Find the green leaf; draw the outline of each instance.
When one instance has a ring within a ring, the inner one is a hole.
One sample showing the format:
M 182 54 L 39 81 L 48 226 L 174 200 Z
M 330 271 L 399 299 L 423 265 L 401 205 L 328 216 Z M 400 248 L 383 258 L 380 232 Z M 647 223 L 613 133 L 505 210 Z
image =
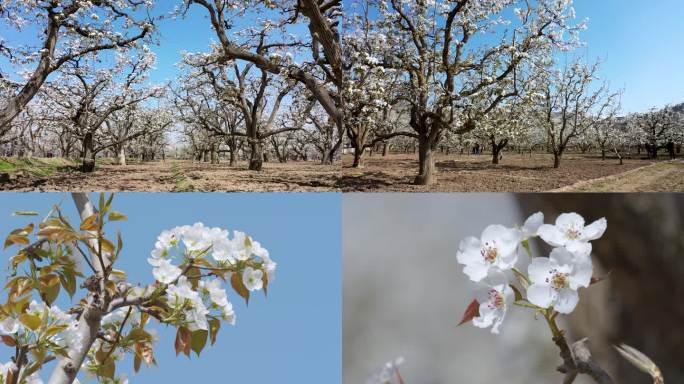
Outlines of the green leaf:
M 46 303 L 47 305 L 51 305 L 55 301 L 59 294 L 60 290 L 60 286 L 58 283 L 57 285 L 45 286 L 43 287 L 41 296 Z
M 116 367 L 115 363 L 113 359 L 108 359 L 108 361 L 102 364 L 97 371 L 97 375 L 100 377 L 104 377 L 112 379 L 115 377 L 115 373 Z
M 233 273 L 231 277 L 231 284 L 236 293 L 245 299 L 246 304 L 248 304 L 250 295 L 249 290 L 245 286 L 239 273 Z
M 98 222 L 97 224 L 98 214 L 96 213 L 89 216 L 82 221 L 80 225 L 80 229 L 86 231 L 94 231 L 98 229 Z
M 198 330 L 191 333 L 191 349 L 199 356 L 201 352 L 204 348 L 206 344 L 208 337 L 208 331 L 204 330 Z
M 208 320 L 209 328 L 209 332 L 211 341 L 211 345 L 214 345 L 216 341 L 219 330 L 220 330 L 221 324 L 220 320 L 216 318 L 212 318 Z
M 106 211 L 105 200 L 105 196 L 104 192 L 101 192 L 99 196 L 99 200 L 98 209 L 99 212 L 104 212 Z M 111 195 L 110 196 L 111 198 Z
M 127 216 L 121 213 L 115 211 L 111 211 L 113 212 L 110 212 L 108 217 L 110 221 L 123 221 L 128 219 Z
M 75 277 L 73 272 L 69 271 L 64 271 L 60 276 L 60 281 L 63 287 L 69 295 L 71 297 L 73 297 L 76 291 L 76 282 Z
M 41 320 L 39 316 L 32 315 L 27 313 L 24 313 L 19 316 L 19 320 L 22 324 L 28 328 L 33 331 L 37 330 L 41 325 Z

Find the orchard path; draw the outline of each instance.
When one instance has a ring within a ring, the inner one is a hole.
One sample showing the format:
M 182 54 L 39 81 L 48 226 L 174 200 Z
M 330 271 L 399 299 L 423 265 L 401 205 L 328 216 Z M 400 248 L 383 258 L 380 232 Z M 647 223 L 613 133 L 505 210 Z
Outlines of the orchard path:
M 552 192 L 679 192 L 684 191 L 684 160 L 675 160 L 673 161 L 661 162 L 638 168 L 622 173 L 586 181 L 582 181 L 569 186 L 554 190 Z

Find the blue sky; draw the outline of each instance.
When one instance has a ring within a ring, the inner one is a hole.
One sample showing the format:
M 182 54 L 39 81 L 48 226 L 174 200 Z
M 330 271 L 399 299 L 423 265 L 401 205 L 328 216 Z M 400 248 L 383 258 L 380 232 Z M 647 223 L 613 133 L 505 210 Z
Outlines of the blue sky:
M 124 249 L 117 265 L 128 272 L 130 282 L 152 283 L 151 269 L 146 260 L 160 230 L 201 221 L 208 225 L 245 231 L 263 244 L 278 264 L 276 281 L 270 286 L 268 299 L 260 295 L 251 298 L 249 308 L 232 292 L 228 292 L 238 317 L 235 327 L 223 325 L 216 344 L 202 352 L 201 358 L 176 357 L 173 346 L 174 336 L 173 330 L 159 327 L 161 339 L 155 350 L 158 366 L 132 374 L 132 361 L 128 359 L 118 369 L 128 372 L 132 383 L 210 383 L 336 383 L 340 381 L 341 341 L 341 314 L 340 230 L 341 198 L 340 194 L 259 194 L 166 194 L 124 193 L 115 195 L 113 208 L 128 215 L 130 220 L 109 228 L 112 237 L 115 229 L 121 229 L 124 241 Z M 70 195 L 58 193 L 0 193 L 0 237 L 4 238 L 11 230 L 37 218 L 12 217 L 11 213 L 17 210 L 34 210 L 46 214 L 52 205 L 63 199 L 62 209 L 76 223 L 76 213 Z M 8 259 L 15 248 L 0 252 L 3 261 L 2 274 L 4 279 Z M 9 351 L 4 347 L 0 351 L 0 362 L 9 361 Z M 47 369 L 42 376 L 46 380 L 50 374 Z
M 580 50 L 579 54 L 586 54 L 591 61 L 599 57 L 604 60 L 603 75 L 616 90 L 624 88 L 623 107 L 624 112 L 638 112 L 656 106 L 684 101 L 684 38 L 684 24 L 680 21 L 684 12 L 684 1 L 678 0 L 641 1 L 635 0 L 574 0 L 578 18 L 589 17 L 589 29 L 581 35 L 587 47 Z M 193 4 L 185 19 L 165 20 L 158 22 L 160 45 L 152 48 L 158 55 L 157 69 L 151 76 L 151 81 L 160 82 L 174 79 L 178 73 L 175 65 L 180 59 L 179 52 L 184 50 L 192 52 L 207 51 L 209 40 L 216 40 L 203 8 Z M 159 1 L 155 14 L 167 12 L 181 2 L 174 0 Z M 234 22 L 236 27 L 251 25 L 253 21 L 246 17 Z M 17 36 L 0 27 L 0 35 L 6 36 L 11 41 L 16 41 Z

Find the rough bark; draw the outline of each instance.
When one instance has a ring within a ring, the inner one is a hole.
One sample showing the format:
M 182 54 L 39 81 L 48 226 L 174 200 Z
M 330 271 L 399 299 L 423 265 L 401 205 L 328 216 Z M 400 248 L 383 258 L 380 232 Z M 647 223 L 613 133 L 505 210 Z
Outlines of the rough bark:
M 95 156 L 94 149 L 93 136 L 91 132 L 87 132 L 83 140 L 82 166 L 82 172 L 89 173 L 95 171 Z
M 418 149 L 419 153 L 419 172 L 414 180 L 414 184 L 419 185 L 431 185 L 435 180 L 435 164 L 433 143 L 431 141 L 428 137 L 420 136 Z
M 122 145 L 119 149 L 118 152 L 118 164 L 121 166 L 126 166 L 126 157 L 125 146 Z
M 260 171 L 262 170 L 264 159 L 263 147 L 261 142 L 257 141 L 252 141 L 250 144 L 250 153 L 249 170 Z

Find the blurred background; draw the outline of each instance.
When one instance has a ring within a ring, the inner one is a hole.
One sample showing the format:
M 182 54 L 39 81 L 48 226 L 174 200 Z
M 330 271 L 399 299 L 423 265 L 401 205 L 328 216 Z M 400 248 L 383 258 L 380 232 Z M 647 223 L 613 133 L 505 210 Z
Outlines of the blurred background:
M 588 335 L 590 348 L 598 361 L 620 383 L 651 383 L 650 377 L 629 365 L 611 348 L 613 344 L 626 343 L 649 355 L 661 368 L 668 383 L 684 383 L 684 237 L 682 231 L 684 216 L 684 197 L 673 194 L 577 194 L 346 194 L 343 198 L 343 383 L 363 384 L 387 362 L 401 356 L 405 361 L 399 368 L 406 384 L 468 383 L 473 384 L 501 382 L 527 384 L 560 382 L 563 378 L 555 369 L 561 362 L 544 318 L 536 319 L 531 311 L 516 307 L 510 310 L 498 336 L 468 324 L 456 327 L 477 286 L 464 275 L 455 257 L 460 240 L 467 236 L 478 236 L 488 224 L 520 225 L 529 214 L 542 210 L 546 223 L 553 223 L 558 213 L 573 211 L 580 213 L 588 223 L 605 216 L 608 221 L 608 229 L 602 238 L 593 242 L 595 275 L 611 274 L 607 280 L 580 291 L 580 303 L 574 312 L 561 320 L 560 325 L 568 331 L 571 342 Z M 532 243 L 535 256 L 547 255 L 550 248 L 542 242 Z M 588 378 L 580 376 L 574 383 L 591 383 Z

